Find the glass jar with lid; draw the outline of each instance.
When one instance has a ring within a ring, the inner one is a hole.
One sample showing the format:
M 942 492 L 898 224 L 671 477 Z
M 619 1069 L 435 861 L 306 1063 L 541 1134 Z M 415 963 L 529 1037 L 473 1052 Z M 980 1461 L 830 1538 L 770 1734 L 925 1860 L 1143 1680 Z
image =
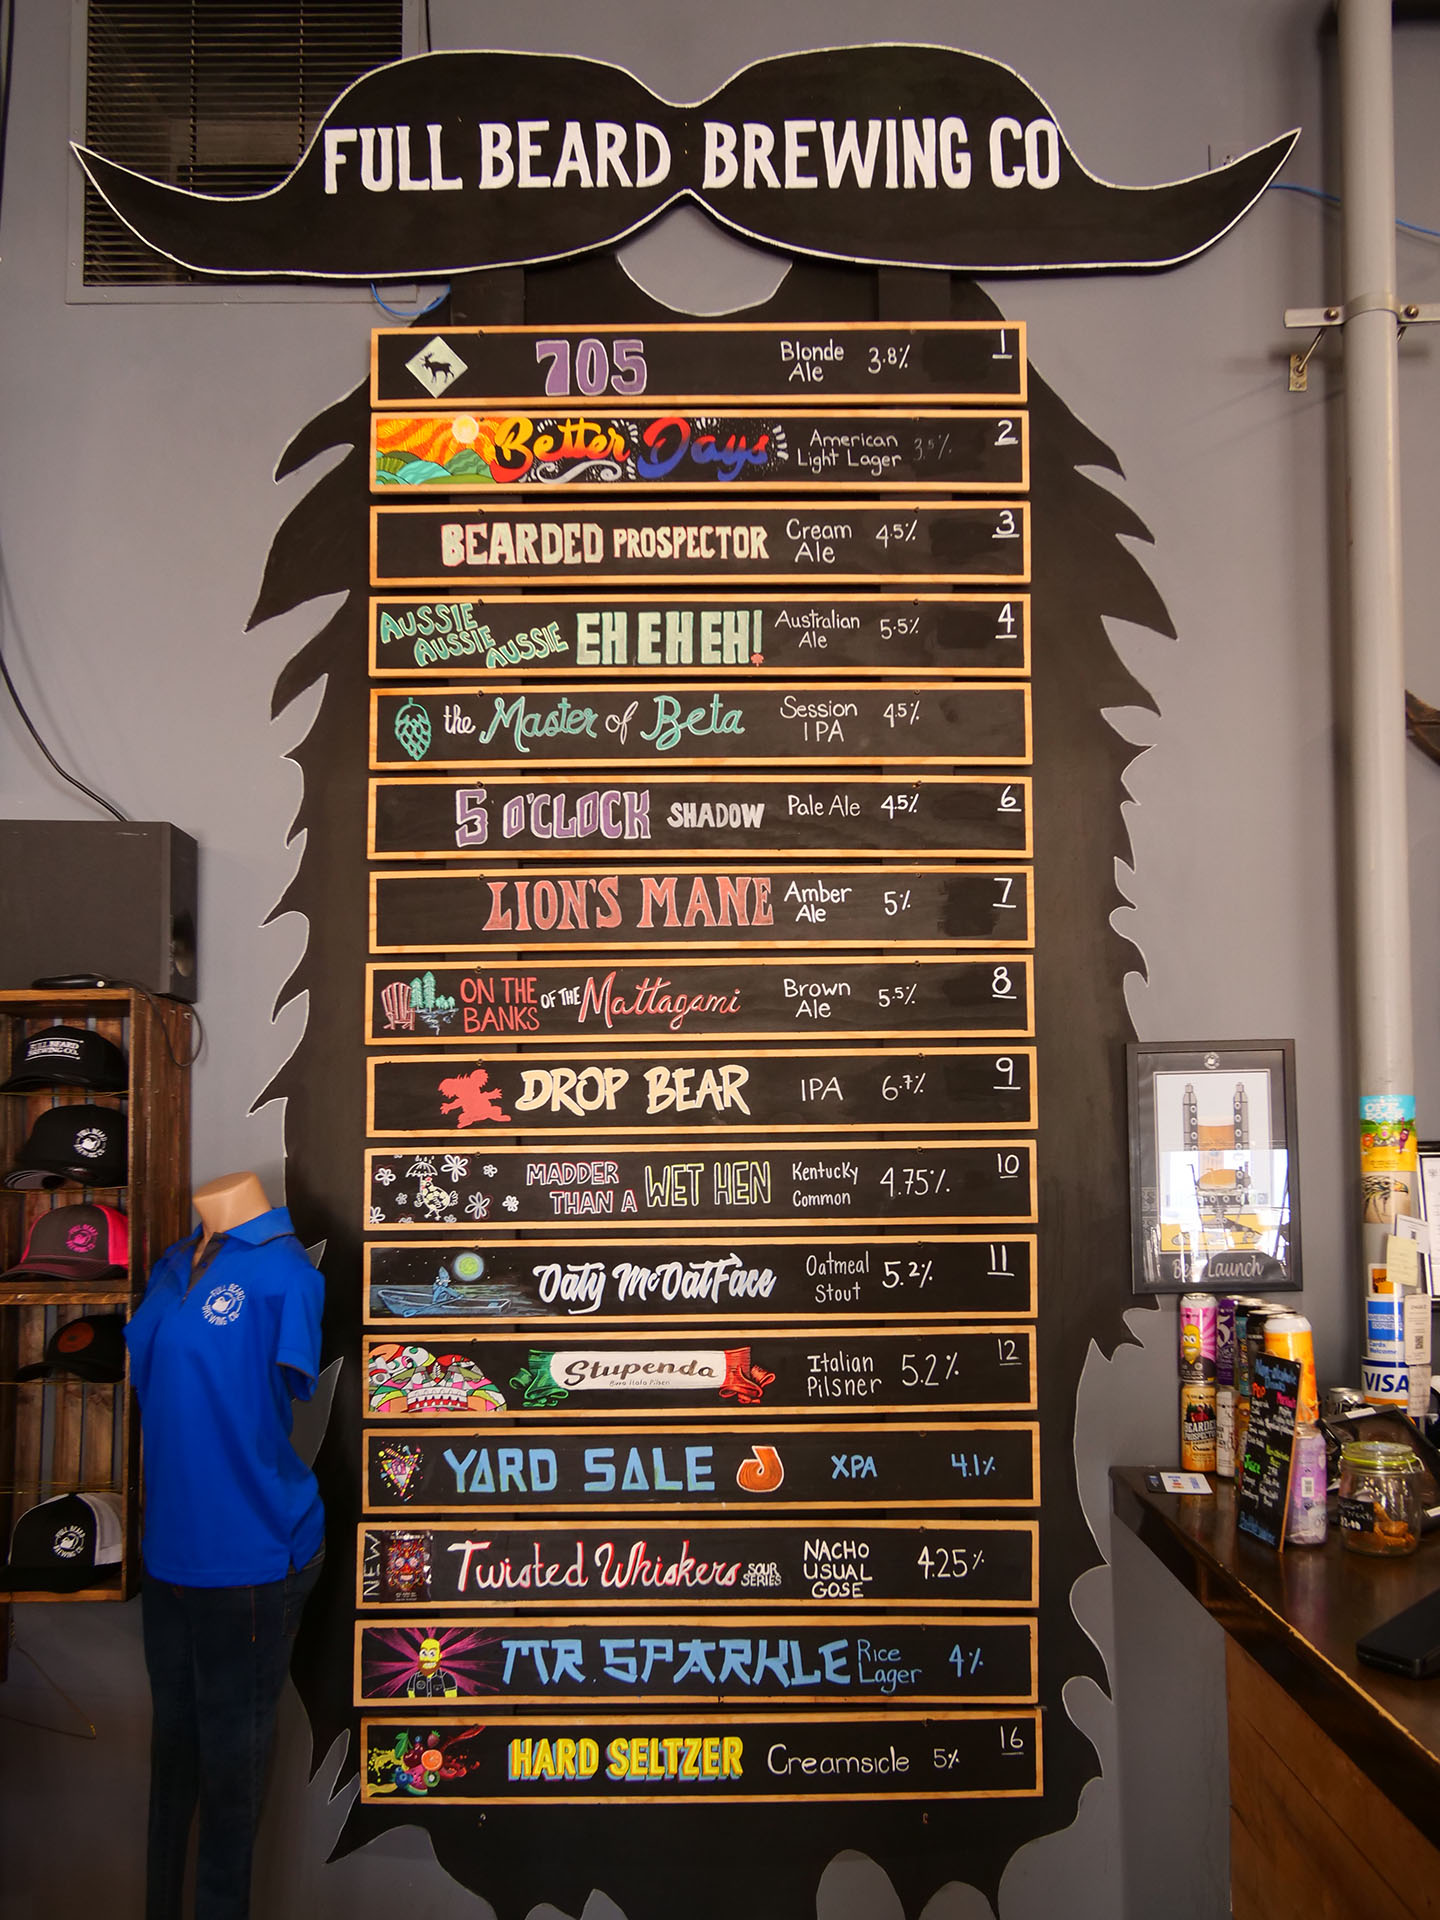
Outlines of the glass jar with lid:
M 1378 1441 L 1351 1441 L 1342 1448 L 1339 1489 L 1339 1516 L 1342 1541 L 1347 1550 L 1377 1556 L 1396 1556 L 1414 1552 L 1418 1545 L 1421 1518 L 1419 1484 L 1422 1465 L 1411 1448 L 1402 1444 Z

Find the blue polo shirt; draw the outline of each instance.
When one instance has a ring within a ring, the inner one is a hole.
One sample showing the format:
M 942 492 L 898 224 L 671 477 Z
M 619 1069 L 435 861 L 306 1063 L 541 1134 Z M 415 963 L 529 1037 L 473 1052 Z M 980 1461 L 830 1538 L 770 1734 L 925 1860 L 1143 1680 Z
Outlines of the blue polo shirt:
M 286 1209 L 276 1208 L 210 1240 L 192 1273 L 201 1230 L 167 1250 L 155 1265 L 142 1303 L 126 1327 L 132 1380 L 140 1400 L 145 1466 L 144 1566 L 153 1577 L 179 1585 L 209 1587 L 254 1585 L 275 1581 L 311 1560 L 323 1544 L 324 1517 L 316 1479 L 291 1445 L 292 1397 L 310 1398 L 318 1376 L 323 1282 L 295 1235 Z

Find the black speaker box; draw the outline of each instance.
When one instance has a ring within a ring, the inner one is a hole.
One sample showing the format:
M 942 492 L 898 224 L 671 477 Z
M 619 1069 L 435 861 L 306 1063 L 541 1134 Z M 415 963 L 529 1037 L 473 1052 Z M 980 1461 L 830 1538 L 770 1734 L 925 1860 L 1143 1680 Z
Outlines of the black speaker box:
M 0 820 L 0 988 L 28 988 L 37 979 L 72 974 L 95 974 L 108 984 L 128 983 L 193 1003 L 197 996 L 196 943 L 197 846 L 193 839 L 167 822 Z

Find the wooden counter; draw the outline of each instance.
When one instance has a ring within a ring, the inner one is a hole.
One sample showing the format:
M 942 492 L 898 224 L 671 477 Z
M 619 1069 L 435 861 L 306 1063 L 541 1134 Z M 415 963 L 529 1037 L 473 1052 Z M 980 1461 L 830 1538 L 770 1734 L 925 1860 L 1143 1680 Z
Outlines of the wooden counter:
M 1234 1915 L 1374 1920 L 1411 1915 L 1440 1920 L 1440 1681 L 1408 1681 L 1360 1664 L 1353 1651 L 1358 1637 L 1440 1586 L 1440 1536 L 1431 1536 L 1414 1555 L 1389 1562 L 1345 1552 L 1334 1529 L 1325 1548 L 1288 1548 L 1280 1555 L 1236 1535 L 1234 1485 L 1211 1477 L 1213 1498 L 1150 1492 L 1144 1469 L 1115 1468 L 1111 1473 L 1113 1511 L 1226 1629 L 1231 1789 L 1231 1876 Z

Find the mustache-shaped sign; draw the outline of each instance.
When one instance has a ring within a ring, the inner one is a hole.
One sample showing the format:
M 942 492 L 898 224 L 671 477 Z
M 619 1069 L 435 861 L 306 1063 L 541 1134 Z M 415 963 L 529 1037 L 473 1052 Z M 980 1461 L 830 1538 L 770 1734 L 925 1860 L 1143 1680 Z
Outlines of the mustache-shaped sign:
M 614 244 L 678 201 L 690 198 L 737 234 L 788 251 L 851 261 L 991 273 L 1174 266 L 1212 245 L 1248 210 L 1285 161 L 1299 133 L 1291 132 L 1219 169 L 1171 184 L 1137 188 L 1105 184 L 1079 164 L 1041 98 L 1011 69 L 986 57 L 932 46 L 839 48 L 772 58 L 745 70 L 693 108 L 665 103 L 623 69 L 574 56 L 442 51 L 392 63 L 363 76 L 334 102 L 314 140 L 285 181 L 263 194 L 219 198 L 155 182 L 77 145 L 79 161 L 112 210 L 151 247 L 190 268 L 234 278 L 280 276 L 334 280 L 442 277 L 478 268 L 542 262 Z

